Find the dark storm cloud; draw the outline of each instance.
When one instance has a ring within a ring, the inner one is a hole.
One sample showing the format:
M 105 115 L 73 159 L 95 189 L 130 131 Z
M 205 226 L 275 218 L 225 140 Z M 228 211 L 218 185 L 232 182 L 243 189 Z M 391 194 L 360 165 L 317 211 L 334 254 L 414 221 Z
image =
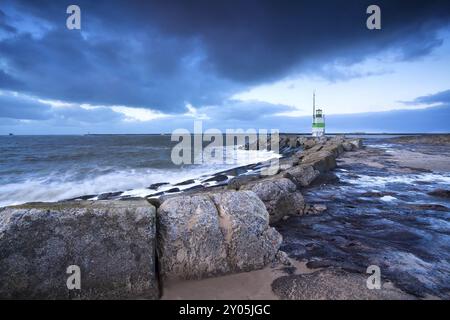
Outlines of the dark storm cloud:
M 23 87 L 22 83 L 18 81 L 4 71 L 0 69 L 0 88 L 14 90 L 23 88 Z
M 0 32 L 3 31 L 9 33 L 14 33 L 17 31 L 16 28 L 13 27 L 9 25 L 6 21 L 6 17 L 5 13 L 1 10 L 0 11 Z
M 14 95 L 10 94 L 0 94 L 0 118 L 20 119 L 45 120 L 49 118 L 50 106 L 31 99 L 25 98 L 20 98 Z
M 82 103 L 141 106 L 168 111 L 172 111 L 183 106 L 186 100 L 196 104 L 212 103 L 221 100 L 227 92 L 225 81 L 210 76 L 201 74 L 202 70 L 195 68 L 195 62 L 184 64 L 183 62 L 190 62 L 191 58 L 187 54 L 194 50 L 193 45 L 185 41 L 155 40 L 145 39 L 146 35 L 141 35 L 139 39 L 119 39 L 95 38 L 90 41 L 84 39 L 79 32 L 68 32 L 64 30 L 53 30 L 41 39 L 34 39 L 27 34 L 8 39 L 0 43 L 0 50 L 17 77 L 26 83 L 25 92 L 48 98 Z M 218 91 L 216 87 L 222 87 L 223 91 Z
M 450 105 L 450 90 L 445 90 L 447 91 L 442 91 L 437 93 L 424 96 L 418 97 L 412 101 L 406 102 L 406 104 L 410 104 L 414 105 L 421 104 L 446 104 Z
M 0 40 L 5 37 L 11 36 L 15 34 L 17 31 L 17 29 L 10 25 L 6 20 L 6 15 L 0 8 Z M 1 74 L 0 77 L 0 88 L 2 84 L 1 83 Z
M 222 121 L 232 120 L 249 121 L 254 121 L 279 113 L 283 113 L 299 109 L 289 106 L 258 101 L 245 101 L 229 100 L 218 106 L 212 106 L 199 108 L 198 113 L 200 114 L 204 114 L 213 119 L 219 119 Z
M 184 104 L 188 102 L 196 106 L 220 104 L 233 94 L 252 85 L 270 82 L 295 73 L 311 73 L 317 71 L 319 75 L 336 80 L 346 79 L 353 75 L 336 75 L 332 68 L 324 72 L 323 65 L 337 63 L 349 65 L 381 51 L 391 49 L 395 51 L 398 59 L 413 60 L 428 54 L 442 43 L 436 32 L 449 23 L 450 5 L 449 0 L 421 1 L 275 1 L 254 0 L 232 1 L 129 1 L 75 1 L 82 9 L 82 33 L 65 29 L 65 10 L 71 1 L 6 1 L 2 21 L 7 20 L 9 11 L 14 10 L 28 17 L 34 17 L 50 26 L 42 35 L 33 34 L 33 26 L 9 23 L 10 27 L 16 30 L 15 34 L 0 41 L 0 88 L 10 89 L 23 84 L 21 91 L 41 97 L 80 103 L 135 106 L 156 109 L 173 113 L 185 111 Z M 370 31 L 365 26 L 367 6 L 374 3 L 380 5 L 382 12 L 382 30 Z
M 49 104 L 30 97 L 7 93 L 0 93 L 0 118 L 7 119 L 42 120 L 56 122 L 60 125 L 69 125 L 75 123 L 99 123 L 117 121 L 123 120 L 123 115 L 115 112 L 109 108 L 104 108 L 86 109 L 76 105 L 72 105 L 54 108 Z
M 59 121 L 67 121 L 67 124 L 74 123 L 75 125 L 79 123 L 97 124 L 98 123 L 114 123 L 124 119 L 123 115 L 115 112 L 109 108 L 105 108 L 85 109 L 78 106 L 73 106 L 69 107 L 59 108 L 52 110 L 52 119 Z
M 353 79 L 362 78 L 373 76 L 377 76 L 394 73 L 392 70 L 363 71 L 355 71 L 348 67 L 343 68 L 332 65 L 326 65 L 321 68 L 316 69 L 307 73 L 313 76 L 318 76 L 326 79 L 330 82 L 334 83 L 336 82 L 349 80 Z
M 209 54 L 210 61 L 220 73 L 232 79 L 244 82 L 256 82 L 275 79 L 290 72 L 292 68 L 317 68 L 323 63 L 337 59 L 349 63 L 358 61 L 368 54 L 375 53 L 384 48 L 397 45 L 402 59 L 414 59 L 428 53 L 435 47 L 441 44 L 434 31 L 449 21 L 450 5 L 449 1 L 316 1 L 249 1 L 199 1 L 159 2 L 156 10 L 150 10 L 148 15 L 164 32 L 185 36 L 195 35 L 202 38 Z M 366 8 L 375 2 L 382 8 L 382 31 L 371 31 L 366 28 Z

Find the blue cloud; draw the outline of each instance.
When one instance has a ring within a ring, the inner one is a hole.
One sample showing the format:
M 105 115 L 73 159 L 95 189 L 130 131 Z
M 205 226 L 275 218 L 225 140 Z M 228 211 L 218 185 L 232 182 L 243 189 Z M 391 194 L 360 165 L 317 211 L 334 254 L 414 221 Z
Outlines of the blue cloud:
M 273 116 L 275 114 L 297 110 L 294 107 L 280 104 L 275 104 L 259 101 L 250 101 L 228 100 L 217 106 L 210 106 L 199 108 L 198 113 L 204 114 L 210 118 L 222 121 L 237 120 L 248 122 L 255 122 L 262 118 Z
M 450 90 L 445 90 L 447 91 L 443 91 L 436 93 L 424 96 L 418 97 L 412 101 L 404 102 L 407 104 L 415 105 L 420 104 L 446 104 L 450 105 Z
M 68 125 L 77 125 L 81 123 L 110 123 L 118 122 L 124 119 L 123 115 L 115 112 L 109 108 L 105 107 L 89 109 L 84 108 L 77 105 L 70 105 L 62 107 L 53 107 L 48 103 L 40 101 L 36 98 L 15 94 L 8 92 L 2 92 L 0 95 L 0 118 L 7 119 L 25 120 L 42 121 L 46 121 L 50 123 L 57 123 L 61 126 Z M 12 123 L 10 121 L 4 123 Z
M 46 120 L 50 118 L 49 113 L 51 109 L 50 106 L 35 100 L 29 98 L 23 97 L 19 97 L 15 95 L 8 93 L 2 93 L 0 96 L 0 118 L 20 119 L 33 120 Z

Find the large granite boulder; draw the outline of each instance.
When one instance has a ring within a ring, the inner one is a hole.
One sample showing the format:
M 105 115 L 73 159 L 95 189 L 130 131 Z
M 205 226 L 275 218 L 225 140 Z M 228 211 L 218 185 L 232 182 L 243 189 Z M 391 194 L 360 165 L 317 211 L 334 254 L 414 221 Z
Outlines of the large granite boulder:
M 231 178 L 228 183 L 227 188 L 233 190 L 238 190 L 243 186 L 253 181 L 255 181 L 261 179 L 261 178 L 260 174 L 256 173 L 257 174 L 251 174 L 241 175 Z
M 323 149 L 324 145 L 325 144 L 315 140 L 310 140 L 313 141 L 315 141 L 314 145 L 313 145 L 304 151 L 299 151 L 299 152 L 295 154 L 299 155 L 310 154 L 315 153 Z
M 287 147 L 288 147 L 289 143 L 289 138 L 287 136 L 281 135 L 279 137 L 279 148 L 281 149 Z
M 287 148 L 295 148 L 299 146 L 300 146 L 300 142 L 298 140 L 296 136 L 290 136 L 280 135 L 279 138 L 279 146 L 280 150 Z
M 313 138 L 301 138 L 302 140 L 301 144 L 302 146 L 305 150 L 309 149 L 313 147 L 317 144 L 317 140 Z
M 334 143 L 341 143 L 345 141 L 346 139 L 345 135 L 341 135 L 343 134 L 340 135 L 336 135 L 328 138 L 328 141 Z
M 297 157 L 291 156 L 292 157 L 288 157 L 279 159 L 279 169 L 280 171 L 284 171 L 289 169 L 297 165 L 299 161 Z
M 163 279 L 198 279 L 223 274 L 259 269 L 274 260 L 282 241 L 281 235 L 273 228 L 269 227 L 269 215 L 262 201 L 252 191 L 224 191 L 216 193 L 207 193 L 189 196 L 181 196 L 170 198 L 163 202 L 157 211 L 158 221 L 158 256 L 160 273 Z
M 77 201 L 54 203 L 38 203 L 0 209 L 0 298 L 13 299 L 21 298 L 30 299 L 76 299 L 143 298 L 154 299 L 160 297 L 155 272 L 155 208 L 142 199 L 137 201 L 99 201 L 95 202 Z M 81 289 L 68 289 L 67 282 L 72 275 L 76 276 L 72 265 L 79 267 Z
M 286 178 L 275 178 L 273 179 L 266 179 L 256 183 L 244 186 L 241 190 L 251 190 L 261 199 L 266 207 L 269 214 L 270 224 L 274 223 L 280 220 L 285 216 L 290 215 L 296 215 L 303 214 L 303 210 L 305 205 L 302 194 L 298 191 L 296 185 L 290 180 Z
M 284 176 L 284 177 L 289 179 L 295 183 L 298 187 L 305 187 L 310 185 L 320 174 L 320 172 L 310 165 L 299 165 L 301 166 L 296 166 L 285 171 Z
M 358 138 L 359 139 L 354 139 L 349 141 L 354 147 L 354 149 L 359 149 L 363 147 L 363 143 L 362 139 Z
M 289 147 L 291 148 L 295 148 L 300 146 L 300 142 L 296 139 L 298 138 L 294 136 L 289 139 Z
M 331 153 L 336 158 L 340 156 L 345 150 L 343 146 L 343 143 L 332 143 L 328 142 L 327 145 L 326 143 L 322 149 L 323 151 L 327 151 Z
M 304 155 L 301 160 L 301 164 L 305 166 L 313 166 L 315 170 L 317 170 L 322 173 L 330 171 L 336 167 L 336 156 L 329 151 L 325 150 L 321 150 L 316 152 L 309 152 Z
M 355 146 L 351 143 L 347 141 L 346 141 L 343 143 L 342 144 L 344 151 L 352 151 L 354 147 Z

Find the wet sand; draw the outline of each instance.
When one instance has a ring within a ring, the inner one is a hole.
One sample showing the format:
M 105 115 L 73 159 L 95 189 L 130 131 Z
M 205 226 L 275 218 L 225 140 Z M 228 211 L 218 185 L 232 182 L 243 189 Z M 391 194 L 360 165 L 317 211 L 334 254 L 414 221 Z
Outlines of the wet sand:
M 305 274 L 313 272 L 314 270 L 307 268 L 304 262 L 300 262 L 292 260 L 292 266 L 285 270 L 286 266 L 279 264 L 272 266 L 268 266 L 263 269 L 254 271 L 198 280 L 168 281 L 164 283 L 162 299 L 171 300 L 181 299 L 204 300 L 251 300 L 255 299 L 260 300 L 276 300 L 280 298 L 272 292 L 271 285 L 274 280 L 285 275 L 289 272 L 296 272 L 293 274 Z
M 392 157 L 392 161 L 394 161 L 400 165 L 408 167 L 417 169 L 421 169 L 440 172 L 450 172 L 450 161 L 448 155 L 428 154 L 416 151 L 402 150 L 396 150 L 389 153 Z
M 372 300 L 388 299 L 393 300 L 412 300 L 417 298 L 396 288 L 394 284 L 388 281 L 382 281 L 382 286 L 380 290 L 366 288 L 367 274 L 360 274 L 332 268 L 316 269 L 308 268 L 305 262 L 301 262 L 291 259 L 291 266 L 286 266 L 279 264 L 254 271 L 198 280 L 169 281 L 163 284 L 162 300 L 289 300 L 322 300 L 326 299 L 341 300 L 355 299 Z

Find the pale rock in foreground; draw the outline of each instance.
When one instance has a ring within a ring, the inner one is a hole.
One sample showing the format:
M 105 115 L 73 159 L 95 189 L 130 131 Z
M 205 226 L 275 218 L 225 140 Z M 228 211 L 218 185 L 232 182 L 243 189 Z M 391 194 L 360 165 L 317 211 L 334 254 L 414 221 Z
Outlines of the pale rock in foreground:
M 207 193 L 189 196 L 181 196 L 170 198 L 163 202 L 157 211 L 158 221 L 158 257 L 162 279 L 199 279 L 223 274 L 253 270 L 262 268 L 274 260 L 282 241 L 281 235 L 273 228 L 269 227 L 269 215 L 262 201 L 252 191 L 226 191 L 217 193 Z
M 0 209 L 0 298 L 7 299 L 116 299 L 137 298 L 158 299 L 159 293 L 155 271 L 155 208 L 143 200 L 141 201 L 102 201 L 94 202 L 80 201 L 53 203 L 35 203 Z M 69 276 L 66 272 L 70 264 L 79 266 L 81 273 L 81 290 L 68 290 L 66 283 Z
M 162 203 L 158 210 L 158 240 L 157 249 L 161 275 L 165 278 L 200 278 L 204 276 L 209 276 L 231 272 L 227 259 L 227 249 L 223 234 L 220 227 L 219 216 L 214 203 L 206 193 L 192 196 L 180 196 L 169 198 Z

